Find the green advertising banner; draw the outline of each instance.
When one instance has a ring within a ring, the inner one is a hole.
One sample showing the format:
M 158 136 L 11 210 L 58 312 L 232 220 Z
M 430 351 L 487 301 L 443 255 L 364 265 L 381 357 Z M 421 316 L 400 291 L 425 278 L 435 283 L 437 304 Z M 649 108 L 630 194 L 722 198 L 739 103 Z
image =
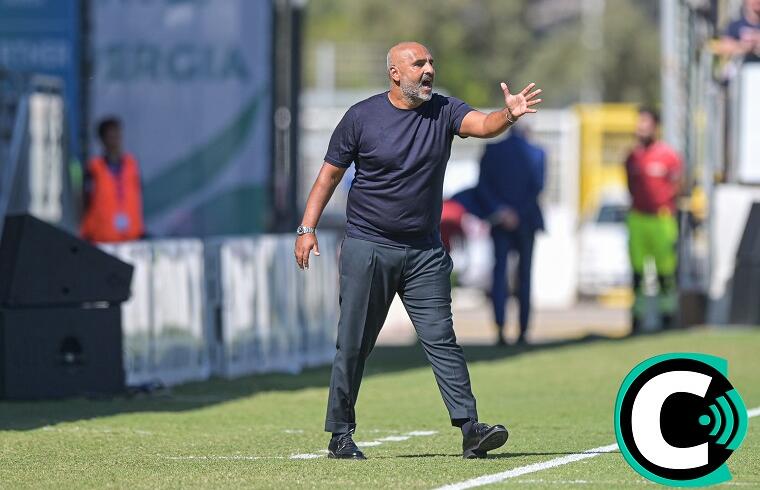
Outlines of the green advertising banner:
M 94 129 L 98 119 L 114 115 L 124 122 L 125 149 L 136 157 L 140 165 L 144 187 L 144 208 L 149 234 L 161 236 L 179 236 L 248 233 L 262 231 L 268 211 L 267 187 L 270 177 L 273 10 L 271 0 L 98 0 L 93 2 L 92 31 L 95 65 L 91 89 L 92 152 L 100 151 Z

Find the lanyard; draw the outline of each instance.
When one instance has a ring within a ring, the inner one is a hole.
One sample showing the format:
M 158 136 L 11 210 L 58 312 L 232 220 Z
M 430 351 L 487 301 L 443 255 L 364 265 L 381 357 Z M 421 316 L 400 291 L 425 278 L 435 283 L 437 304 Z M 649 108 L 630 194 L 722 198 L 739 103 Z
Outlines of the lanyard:
M 125 188 L 123 180 L 124 162 L 124 158 L 122 155 L 118 165 L 112 165 L 110 160 L 105 156 L 104 159 L 109 172 L 114 178 L 116 183 L 117 197 L 120 209 L 122 208 L 125 200 Z
M 123 232 L 129 228 L 129 218 L 124 211 L 125 195 L 125 188 L 123 179 L 124 165 L 124 157 L 122 156 L 119 165 L 111 165 L 107 158 L 105 158 L 107 167 L 110 174 L 112 175 L 116 182 L 116 195 L 118 203 L 118 210 L 114 218 L 114 226 L 118 231 Z

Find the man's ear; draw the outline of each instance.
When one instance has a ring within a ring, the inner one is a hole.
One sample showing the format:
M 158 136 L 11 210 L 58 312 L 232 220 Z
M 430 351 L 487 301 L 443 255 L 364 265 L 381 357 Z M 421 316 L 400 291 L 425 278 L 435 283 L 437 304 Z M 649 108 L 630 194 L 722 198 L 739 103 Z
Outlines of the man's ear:
M 400 74 L 398 69 L 395 65 L 390 67 L 389 72 L 390 78 L 396 82 L 400 82 Z

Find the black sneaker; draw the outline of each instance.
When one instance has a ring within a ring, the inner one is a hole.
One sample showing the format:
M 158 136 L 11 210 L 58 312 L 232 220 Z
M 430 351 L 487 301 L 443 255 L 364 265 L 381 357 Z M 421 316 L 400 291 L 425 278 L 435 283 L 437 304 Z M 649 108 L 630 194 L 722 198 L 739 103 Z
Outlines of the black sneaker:
M 354 442 L 352 438 L 353 432 L 348 432 L 331 438 L 328 447 L 328 458 L 335 459 L 344 459 L 365 460 L 366 458 Z
M 487 452 L 498 448 L 502 446 L 507 442 L 508 436 L 508 430 L 502 425 L 498 425 L 490 426 L 484 423 L 480 423 L 474 422 L 472 427 L 463 438 L 463 457 L 466 459 L 481 458 L 485 458 Z

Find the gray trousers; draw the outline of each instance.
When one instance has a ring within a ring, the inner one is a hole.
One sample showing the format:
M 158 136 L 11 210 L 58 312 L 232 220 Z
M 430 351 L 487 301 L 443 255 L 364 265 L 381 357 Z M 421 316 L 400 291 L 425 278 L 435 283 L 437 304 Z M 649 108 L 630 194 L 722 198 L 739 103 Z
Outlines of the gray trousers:
M 451 419 L 477 419 L 476 402 L 471 391 L 469 375 L 461 347 L 457 344 L 452 322 L 450 273 L 454 264 L 443 247 L 424 249 L 388 245 L 347 237 L 343 241 L 340 258 L 340 317 L 338 326 L 337 351 L 333 364 L 325 428 L 329 432 L 346 432 L 356 429 L 355 408 L 366 360 L 374 346 L 395 294 L 398 293 L 414 325 L 418 337 L 432 366 L 437 383 Z

